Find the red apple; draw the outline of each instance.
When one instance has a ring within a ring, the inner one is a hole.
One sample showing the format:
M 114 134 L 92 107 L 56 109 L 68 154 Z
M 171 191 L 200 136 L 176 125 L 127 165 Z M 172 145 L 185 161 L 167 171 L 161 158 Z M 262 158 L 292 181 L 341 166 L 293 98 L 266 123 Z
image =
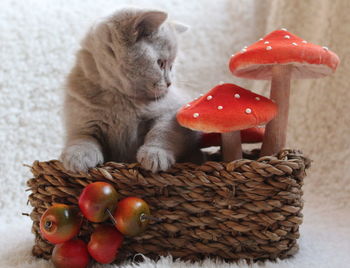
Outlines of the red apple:
M 40 223 L 40 227 L 41 235 L 50 242 L 54 244 L 62 243 L 71 239 L 78 234 L 82 222 L 82 218 L 77 208 L 63 204 L 55 204 L 47 209 L 41 218 Z
M 80 209 L 83 214 L 89 221 L 97 223 L 102 222 L 108 219 L 109 215 L 107 212 L 107 209 L 113 214 L 117 205 L 118 200 L 119 196 L 113 186 L 107 183 L 103 182 L 96 182 L 92 183 L 85 187 L 79 198 L 79 205 Z
M 123 236 L 116 228 L 111 225 L 106 224 L 102 224 L 95 229 L 90 238 L 88 245 L 88 251 L 93 258 L 98 262 L 103 264 L 107 264 L 113 262 L 116 258 L 118 253 L 118 249 L 120 248 L 123 241 Z
M 147 218 L 150 214 L 149 206 L 145 201 L 139 198 L 135 197 L 128 197 L 123 199 L 119 202 L 116 210 L 114 214 L 114 218 L 116 219 L 116 228 L 123 234 L 129 236 L 134 236 L 144 231 L 147 226 L 149 221 Z
M 73 239 L 68 241 L 61 244 L 56 245 L 53 250 L 51 260 L 56 268 L 85 268 L 88 266 L 90 259 L 87 248 L 86 244 L 81 240 L 77 239 Z

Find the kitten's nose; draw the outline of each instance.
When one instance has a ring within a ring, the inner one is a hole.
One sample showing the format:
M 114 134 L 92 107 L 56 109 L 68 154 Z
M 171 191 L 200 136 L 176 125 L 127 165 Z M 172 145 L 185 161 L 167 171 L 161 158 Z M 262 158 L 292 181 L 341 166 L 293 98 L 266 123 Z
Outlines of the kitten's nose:
M 170 87 L 171 86 L 171 82 L 167 82 L 167 87 Z

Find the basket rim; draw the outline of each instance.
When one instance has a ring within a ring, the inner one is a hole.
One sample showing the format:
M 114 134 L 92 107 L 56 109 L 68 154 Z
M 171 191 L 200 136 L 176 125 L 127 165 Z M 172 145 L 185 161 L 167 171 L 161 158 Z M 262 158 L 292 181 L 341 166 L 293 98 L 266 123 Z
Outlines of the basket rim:
M 303 160 L 305 169 L 309 168 L 312 161 L 308 157 L 304 155 L 302 151 L 297 149 L 283 149 L 277 154 L 270 156 L 263 156 L 256 159 L 245 158 L 231 161 L 230 162 L 218 161 L 206 161 L 201 164 L 197 164 L 190 162 L 177 162 L 167 171 L 161 171 L 156 174 L 164 174 L 173 172 L 173 171 L 186 168 L 190 170 L 209 171 L 207 167 L 218 168 L 218 164 L 222 165 L 224 170 L 231 172 L 246 164 L 254 162 L 277 165 L 289 162 L 299 162 Z M 31 168 L 46 163 L 53 165 L 56 169 L 64 171 L 67 175 L 78 178 L 81 177 L 88 177 L 90 172 L 95 171 L 99 171 L 102 169 L 118 168 L 135 169 L 142 171 L 149 172 L 142 167 L 140 163 L 135 162 L 131 163 L 122 162 L 108 161 L 94 168 L 90 168 L 88 172 L 83 172 L 75 173 L 65 169 L 62 162 L 56 159 L 53 159 L 45 161 L 36 160 L 30 165 L 24 165 Z M 255 156 L 261 151 L 258 148 L 251 151 L 250 157 Z

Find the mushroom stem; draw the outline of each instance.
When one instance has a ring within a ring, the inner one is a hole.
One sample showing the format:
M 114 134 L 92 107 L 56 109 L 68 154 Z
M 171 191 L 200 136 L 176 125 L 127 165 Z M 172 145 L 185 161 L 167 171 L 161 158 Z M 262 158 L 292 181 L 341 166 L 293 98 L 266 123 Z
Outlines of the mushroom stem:
M 282 148 L 283 149 L 286 143 L 288 116 L 289 107 L 290 85 L 292 65 L 274 65 L 272 68 L 272 75 L 270 97 L 278 106 L 278 112 L 275 118 L 273 119 L 267 124 L 263 141 L 261 152 L 260 156 L 272 155 L 279 152 Z
M 227 162 L 235 160 L 240 159 L 242 158 L 241 137 L 240 131 L 235 131 L 231 132 L 223 133 L 221 134 L 222 144 L 222 151 L 223 159 L 226 163 Z

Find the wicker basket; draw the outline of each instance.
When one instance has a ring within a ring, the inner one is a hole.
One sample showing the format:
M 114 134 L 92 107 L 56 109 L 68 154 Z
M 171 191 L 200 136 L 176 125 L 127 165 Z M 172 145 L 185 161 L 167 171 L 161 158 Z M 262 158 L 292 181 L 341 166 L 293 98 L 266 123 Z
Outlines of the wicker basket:
M 101 167 L 92 169 L 88 174 L 74 174 L 65 170 L 60 161 L 35 162 L 31 169 L 35 177 L 26 182 L 32 192 L 28 198 L 33 210 L 30 216 L 33 221 L 32 231 L 36 236 L 33 254 L 38 257 L 49 259 L 54 246 L 41 238 L 39 231 L 39 220 L 44 211 L 53 203 L 77 204 L 78 197 L 84 187 L 95 181 L 105 181 L 114 185 L 122 196 L 137 196 L 143 198 L 150 206 L 152 214 L 162 222 L 152 222 L 144 233 L 134 238 L 126 238 L 119 254 L 118 262 L 133 257 L 136 253 L 141 253 L 153 259 L 170 254 L 175 258 L 194 261 L 200 260 L 206 257 L 222 259 L 228 261 L 243 259 L 254 261 L 289 257 L 294 254 L 298 248 L 296 241 L 299 236 L 299 226 L 302 222 L 301 210 L 303 206 L 301 189 L 306 168 L 310 166 L 310 160 L 302 155 L 301 151 L 291 150 L 283 150 L 276 156 L 262 157 L 256 160 L 243 159 L 228 163 L 218 162 L 207 162 L 200 166 L 190 163 L 176 164 L 171 170 L 157 174 L 153 174 L 143 169 L 137 164 L 127 164 L 110 162 Z M 94 226 L 85 220 L 79 237 L 87 241 Z

